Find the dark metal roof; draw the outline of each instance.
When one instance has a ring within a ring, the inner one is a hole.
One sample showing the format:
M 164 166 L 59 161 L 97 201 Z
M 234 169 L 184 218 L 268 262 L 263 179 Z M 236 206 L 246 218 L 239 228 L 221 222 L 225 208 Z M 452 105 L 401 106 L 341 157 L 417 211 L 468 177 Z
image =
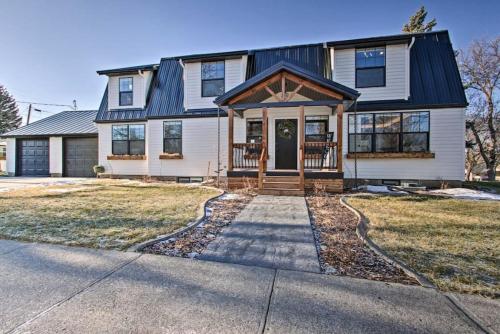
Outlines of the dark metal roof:
M 177 60 L 181 59 L 188 62 L 191 61 L 207 60 L 214 59 L 225 59 L 235 57 L 237 57 L 248 54 L 248 50 L 241 50 L 237 51 L 233 51 L 221 52 L 211 53 L 197 54 L 187 55 L 175 57 L 170 57 L 162 58 L 162 60 L 174 59 Z
M 324 87 L 340 93 L 341 94 L 351 99 L 356 99 L 360 94 L 355 90 L 323 77 L 298 66 L 285 62 L 281 61 L 256 75 L 250 79 L 237 86 L 224 94 L 216 98 L 214 101 L 217 105 L 221 105 L 225 104 L 233 97 L 241 93 L 255 85 L 263 81 L 281 71 L 286 71 L 311 81 Z
M 267 49 L 255 50 L 249 52 L 246 77 L 248 79 L 254 76 L 272 66 L 280 62 L 285 62 L 296 65 L 316 74 L 327 78 L 331 78 L 331 68 L 328 53 L 328 49 L 324 48 L 323 44 L 311 44 L 309 45 L 305 45 L 284 47 Z
M 176 115 L 182 114 L 184 111 L 183 100 L 184 96 L 183 73 L 183 69 L 178 60 L 172 59 L 162 59 L 157 75 L 152 85 L 152 95 L 146 113 L 148 117 L 156 117 Z
M 98 112 L 94 110 L 88 110 L 86 111 L 64 111 L 37 121 L 30 124 L 4 134 L 0 137 L 17 137 L 40 136 L 82 135 L 96 135 L 98 131 L 94 123 L 94 120 Z
M 129 67 L 117 68 L 114 69 L 100 70 L 96 72 L 100 75 L 121 74 L 130 73 L 135 73 L 142 70 L 150 70 L 148 71 L 155 70 L 158 66 L 158 64 L 150 64 L 148 65 L 142 65 Z
M 108 110 L 108 89 L 107 86 L 103 95 L 99 109 L 95 118 L 95 122 L 102 122 L 125 121 L 142 121 L 146 120 L 146 109 L 140 108 L 136 108 L 116 109 Z

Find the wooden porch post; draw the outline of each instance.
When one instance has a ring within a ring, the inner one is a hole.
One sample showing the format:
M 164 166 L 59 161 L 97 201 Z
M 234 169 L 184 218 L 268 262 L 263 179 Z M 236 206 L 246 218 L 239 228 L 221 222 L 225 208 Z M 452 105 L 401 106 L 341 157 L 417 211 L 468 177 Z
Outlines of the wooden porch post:
M 267 108 L 262 108 L 262 128 L 261 155 L 259 159 L 258 185 L 258 189 L 263 189 L 263 184 L 264 174 L 266 173 L 267 169 L 268 144 L 268 112 Z
M 229 108 L 228 113 L 228 171 L 232 171 L 233 169 L 233 152 L 234 132 L 234 110 Z
M 300 190 L 304 191 L 305 185 L 304 169 L 305 167 L 305 149 L 304 145 L 305 141 L 305 115 L 304 106 L 300 106 L 299 113 L 299 127 L 300 131 L 299 150 L 299 155 L 300 169 L 299 173 L 300 179 Z
M 342 173 L 343 169 L 343 161 L 342 157 L 343 153 L 342 154 L 343 138 L 343 116 L 344 108 L 343 104 L 339 104 L 337 107 L 337 171 Z

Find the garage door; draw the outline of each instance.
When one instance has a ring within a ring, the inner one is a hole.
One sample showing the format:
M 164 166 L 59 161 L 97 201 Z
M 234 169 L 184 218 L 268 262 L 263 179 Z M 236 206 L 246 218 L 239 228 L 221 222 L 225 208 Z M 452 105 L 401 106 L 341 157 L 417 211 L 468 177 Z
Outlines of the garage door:
M 64 175 L 70 177 L 94 177 L 93 166 L 98 165 L 98 139 L 94 137 L 92 138 L 64 138 Z
M 17 175 L 26 176 L 49 176 L 49 139 L 25 139 L 21 140 L 17 139 Z

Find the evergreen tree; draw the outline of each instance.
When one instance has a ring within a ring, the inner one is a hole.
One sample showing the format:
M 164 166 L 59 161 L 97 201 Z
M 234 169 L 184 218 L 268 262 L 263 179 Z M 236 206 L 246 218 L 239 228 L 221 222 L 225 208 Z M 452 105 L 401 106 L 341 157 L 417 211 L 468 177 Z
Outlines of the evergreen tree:
M 424 22 L 428 13 L 423 5 L 415 14 L 411 16 L 408 23 L 404 25 L 402 31 L 406 33 L 426 32 L 431 31 L 437 23 L 435 18 L 425 24 Z
M 21 125 L 22 118 L 19 114 L 19 110 L 16 103 L 14 99 L 2 85 L 0 85 L 0 134 L 4 133 L 17 128 Z

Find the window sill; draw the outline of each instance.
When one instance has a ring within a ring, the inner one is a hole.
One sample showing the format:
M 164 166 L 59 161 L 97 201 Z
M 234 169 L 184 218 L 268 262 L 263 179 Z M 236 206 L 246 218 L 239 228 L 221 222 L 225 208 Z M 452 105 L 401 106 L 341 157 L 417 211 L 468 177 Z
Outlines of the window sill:
M 146 155 L 108 155 L 107 158 L 107 160 L 145 160 L 147 159 Z
M 183 155 L 178 153 L 163 153 L 159 155 L 159 159 L 162 160 L 174 160 L 183 159 Z
M 435 153 L 431 152 L 404 152 L 392 153 L 378 152 L 374 153 L 370 152 L 371 153 L 362 152 L 364 153 L 357 153 L 357 158 L 360 159 L 431 159 L 435 158 Z M 350 153 L 345 157 L 348 159 L 354 159 L 354 153 Z

